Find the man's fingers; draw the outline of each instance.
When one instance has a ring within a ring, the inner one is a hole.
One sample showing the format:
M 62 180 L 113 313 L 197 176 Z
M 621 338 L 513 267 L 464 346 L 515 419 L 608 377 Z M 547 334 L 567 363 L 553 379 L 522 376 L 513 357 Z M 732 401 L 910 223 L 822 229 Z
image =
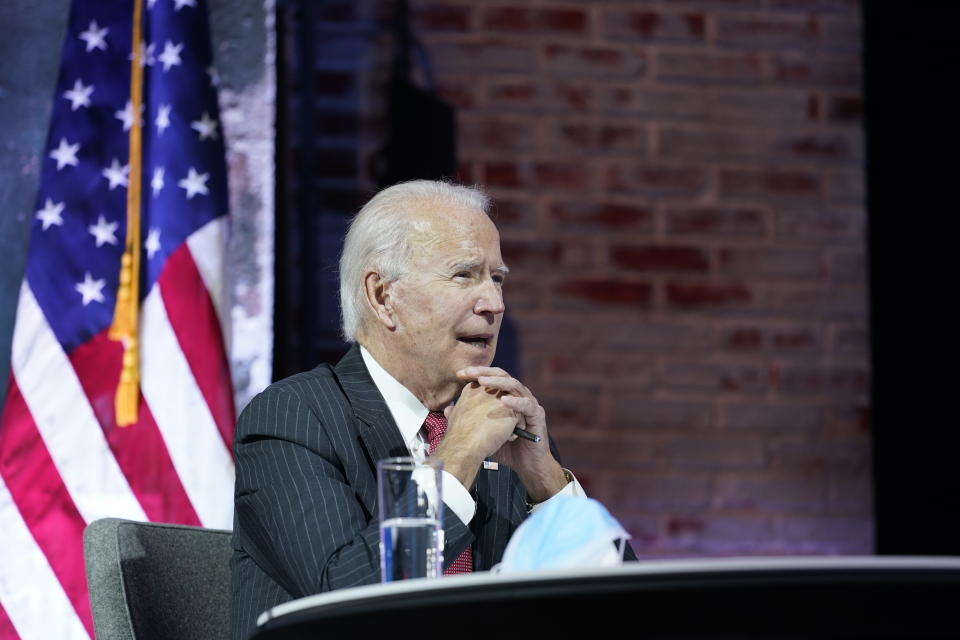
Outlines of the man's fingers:
M 514 378 L 510 377 L 486 376 L 482 376 L 477 379 L 478 383 L 487 388 L 492 388 L 507 392 L 517 396 L 532 397 L 532 395 L 524 385 Z
M 501 368 L 497 367 L 486 367 L 473 366 L 458 370 L 457 375 L 460 379 L 469 380 L 475 380 L 482 376 L 510 377 L 510 374 Z
M 503 404 L 508 407 L 523 414 L 523 415 L 532 417 L 536 415 L 539 404 L 533 398 L 504 395 L 500 399 Z

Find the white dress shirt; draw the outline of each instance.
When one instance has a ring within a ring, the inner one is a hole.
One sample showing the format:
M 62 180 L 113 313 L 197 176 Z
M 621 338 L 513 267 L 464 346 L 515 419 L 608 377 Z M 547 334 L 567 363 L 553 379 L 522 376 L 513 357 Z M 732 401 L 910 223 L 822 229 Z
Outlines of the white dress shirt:
M 429 411 L 411 392 L 388 373 L 361 344 L 360 349 L 361 355 L 374 383 L 380 392 L 413 458 L 419 462 L 425 459 L 428 453 L 428 445 L 424 423 Z M 476 504 L 466 487 L 452 474 L 444 470 L 443 474 L 442 497 L 445 504 L 467 525 L 475 514 Z M 586 495 L 575 477 L 557 495 L 582 496 Z M 540 505 L 535 505 L 532 509 L 536 510 Z M 488 472 L 497 472 L 492 469 Z

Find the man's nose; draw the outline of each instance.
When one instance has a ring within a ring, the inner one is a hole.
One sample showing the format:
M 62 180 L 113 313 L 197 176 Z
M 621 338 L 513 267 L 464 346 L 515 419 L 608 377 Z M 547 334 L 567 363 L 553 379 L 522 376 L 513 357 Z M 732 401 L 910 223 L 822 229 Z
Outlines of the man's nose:
M 475 304 L 475 313 L 480 314 L 490 313 L 493 314 L 502 314 L 505 310 L 505 305 L 503 300 L 502 289 L 491 279 L 487 279 L 481 286 L 478 298 Z

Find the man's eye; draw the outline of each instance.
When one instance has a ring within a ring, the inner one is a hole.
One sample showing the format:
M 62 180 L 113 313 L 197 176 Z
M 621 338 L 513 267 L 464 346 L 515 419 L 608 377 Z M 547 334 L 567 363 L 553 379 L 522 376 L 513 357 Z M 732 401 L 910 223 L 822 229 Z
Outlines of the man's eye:
M 465 271 L 460 271 L 462 272 L 458 272 L 453 276 L 456 278 L 469 278 L 471 274 L 470 273 Z

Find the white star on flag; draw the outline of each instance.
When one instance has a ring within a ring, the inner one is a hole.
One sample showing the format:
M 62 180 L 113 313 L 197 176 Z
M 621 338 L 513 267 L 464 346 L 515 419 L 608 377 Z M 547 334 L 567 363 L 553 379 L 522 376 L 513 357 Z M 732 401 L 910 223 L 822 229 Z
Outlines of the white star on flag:
M 178 11 L 185 6 L 193 8 L 197 7 L 196 6 L 196 0 L 174 0 L 175 4 L 175 11 Z
M 94 280 L 90 273 L 86 272 L 83 282 L 75 284 L 75 290 L 81 294 L 83 299 L 83 305 L 86 306 L 92 301 L 103 303 L 104 299 L 102 291 L 106 283 L 105 279 Z
M 186 196 L 189 201 L 195 194 L 208 195 L 208 189 L 205 183 L 210 177 L 209 173 L 198 174 L 194 168 L 190 166 L 188 176 L 178 182 L 178 186 L 186 190 Z
M 196 130 L 199 134 L 199 139 L 202 141 L 208 138 L 217 139 L 217 131 L 216 131 L 218 124 L 217 120 L 211 119 L 207 112 L 204 112 L 200 120 L 191 122 L 191 129 Z
M 165 72 L 169 71 L 170 67 L 181 64 L 180 52 L 182 51 L 183 43 L 175 45 L 169 40 L 166 41 L 163 52 L 157 57 L 163 64 Z
M 77 79 L 72 89 L 65 91 L 63 97 L 71 101 L 71 110 L 74 111 L 81 107 L 89 107 L 91 103 L 90 97 L 94 89 L 93 85 L 84 86 L 81 80 Z
M 115 233 L 118 227 L 118 222 L 107 222 L 102 213 L 98 219 L 97 224 L 88 226 L 88 232 L 95 237 L 96 245 L 98 248 L 105 244 L 117 245 L 117 240 Z
M 140 117 L 135 117 L 133 113 L 133 108 L 131 100 L 127 100 L 124 109 L 115 112 L 115 117 L 123 122 L 123 130 L 128 131 L 134 123 L 139 124 L 140 122 Z M 140 109 L 140 116 L 142 116 L 144 109 L 144 105 L 141 104 Z
M 102 175 L 109 180 L 109 189 L 112 191 L 115 187 L 120 186 L 127 187 L 128 183 L 129 165 L 120 165 L 117 158 L 114 158 L 110 167 L 106 168 L 102 170 Z
M 58 148 L 53 150 L 49 153 L 49 157 L 57 161 L 57 171 L 61 170 L 66 166 L 76 166 L 78 163 L 77 154 L 80 148 L 80 143 L 69 144 L 65 138 L 61 138 Z
M 164 186 L 164 167 L 157 167 L 154 171 L 150 184 L 154 196 L 155 198 Z
M 152 259 L 161 248 L 159 238 L 160 232 L 158 228 L 151 228 L 148 233 L 145 243 L 145 247 L 147 251 L 149 259 Z
M 158 113 L 155 120 L 155 124 L 158 130 L 158 135 L 162 135 L 166 128 L 170 126 L 170 116 L 171 106 L 162 104 L 158 108 Z
M 140 67 L 151 66 L 155 63 L 155 57 L 154 53 L 155 49 L 155 44 L 151 42 L 148 46 L 145 42 L 140 42 Z M 133 60 L 133 53 L 131 52 L 128 56 L 128 60 Z
M 36 212 L 36 218 L 42 221 L 42 230 L 45 231 L 52 225 L 61 226 L 63 225 L 62 213 L 64 208 L 64 202 L 54 204 L 50 198 L 47 197 L 44 208 Z
M 95 21 L 91 21 L 87 31 L 82 31 L 78 37 L 86 42 L 86 52 L 90 52 L 94 49 L 106 50 L 107 48 L 105 37 L 110 30 L 105 27 L 100 29 Z
M 156 0 L 148 0 L 148 9 L 152 9 L 154 6 L 156 2 Z

